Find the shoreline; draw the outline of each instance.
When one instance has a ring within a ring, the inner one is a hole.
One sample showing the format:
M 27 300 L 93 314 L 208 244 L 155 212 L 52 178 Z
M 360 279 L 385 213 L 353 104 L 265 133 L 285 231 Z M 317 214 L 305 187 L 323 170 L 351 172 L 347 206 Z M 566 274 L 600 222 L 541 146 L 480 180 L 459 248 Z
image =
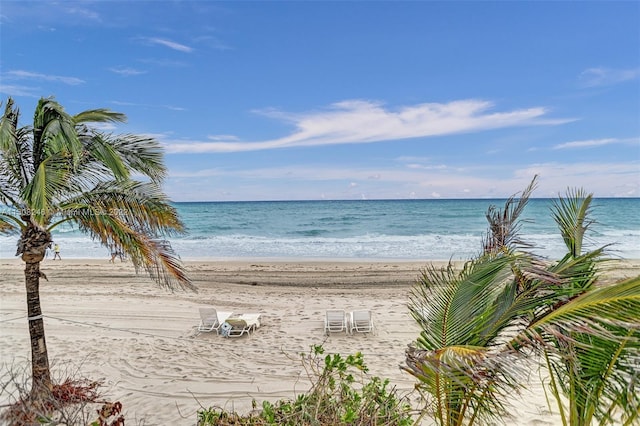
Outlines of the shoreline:
M 228 262 L 233 263 L 253 262 L 282 263 L 350 263 L 414 263 L 437 262 L 448 262 L 447 258 L 437 259 L 388 258 L 342 258 L 320 257 L 316 258 L 296 257 L 214 257 L 186 258 L 180 258 L 185 264 L 196 263 L 224 263 Z M 109 256 L 99 258 L 93 257 L 86 258 L 76 257 L 63 258 L 62 261 L 79 262 L 100 262 L 104 261 L 109 262 Z M 0 257 L 0 263 L 7 261 L 21 261 L 20 257 Z M 48 263 L 53 261 L 52 258 L 45 258 L 41 263 Z M 118 259 L 116 263 L 121 262 Z M 453 262 L 459 262 L 457 259 Z
M 465 264 L 463 260 L 430 259 L 420 260 L 351 259 L 261 258 L 233 258 L 209 258 L 201 260 L 185 259 L 183 263 L 194 284 L 215 281 L 232 284 L 305 286 L 312 285 L 334 285 L 338 284 L 363 286 L 369 285 L 412 285 L 419 276 L 421 270 L 428 266 L 439 268 L 452 264 L 457 268 Z M 116 271 L 128 271 L 133 273 L 136 278 L 154 285 L 153 281 L 147 277 L 144 270 L 137 274 L 131 261 L 121 261 L 117 259 L 112 264 L 108 259 L 78 258 L 64 259 L 60 260 L 45 259 L 41 264 L 42 272 L 73 270 L 88 268 L 107 274 Z M 601 278 L 606 282 L 628 278 L 640 275 L 640 259 L 625 259 L 613 258 L 602 263 L 601 268 Z M 0 270 L 5 268 L 22 270 L 24 263 L 20 258 L 7 259 L 0 257 Z
M 93 380 L 105 379 L 105 399 L 122 402 L 127 423 L 194 425 L 198 408 L 215 406 L 245 412 L 251 409 L 252 401 L 291 399 L 308 389 L 308 381 L 299 359 L 299 353 L 308 353 L 311 345 L 322 344 L 327 352 L 345 355 L 362 352 L 370 375 L 390 379 L 390 385 L 416 403 L 415 379 L 398 367 L 404 363 L 404 349 L 418 337 L 420 330 L 407 309 L 409 292 L 421 268 L 429 264 L 445 266 L 448 261 L 406 262 L 334 262 L 305 260 L 269 262 L 260 259 L 224 261 L 186 261 L 185 265 L 198 291 L 169 291 L 161 288 L 144 274 L 136 274 L 131 262 L 86 259 L 45 260 L 41 267 L 50 280 L 41 280 L 41 299 L 48 348 L 54 379 L 71 370 Z M 23 262 L 19 259 L 0 259 L 0 363 L 6 368 L 20 366 L 29 371 L 30 344 L 26 315 Z M 200 307 L 214 307 L 220 311 L 262 314 L 261 326 L 249 336 L 232 339 L 209 333 L 195 334 Z M 510 423 L 520 425 L 556 424 L 557 417 L 549 412 L 537 371 L 531 371 L 521 396 L 511 401 L 518 416 Z M 327 309 L 372 310 L 376 333 L 349 335 L 337 333 L 326 336 L 324 332 L 324 316 Z M 608 280 L 640 275 L 640 259 L 615 262 L 605 274 Z M 7 395 L 0 395 L 0 404 L 6 403 Z

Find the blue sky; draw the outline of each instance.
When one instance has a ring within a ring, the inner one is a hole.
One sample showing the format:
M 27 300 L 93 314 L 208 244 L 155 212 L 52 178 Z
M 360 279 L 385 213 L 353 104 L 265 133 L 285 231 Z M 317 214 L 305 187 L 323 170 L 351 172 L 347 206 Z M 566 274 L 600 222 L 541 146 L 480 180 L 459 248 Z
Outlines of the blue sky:
M 71 114 L 101 106 L 127 114 L 129 123 L 106 130 L 154 135 L 165 147 L 169 176 L 164 189 L 174 201 L 505 197 L 524 188 L 535 174 L 540 174 L 537 197 L 555 196 L 570 187 L 582 187 L 600 197 L 640 197 L 640 2 L 418 2 L 335 2 L 315 1 L 279 2 L 139 1 L 2 1 L 0 5 L 0 90 L 3 101 L 13 96 L 27 125 L 39 97 L 54 96 Z

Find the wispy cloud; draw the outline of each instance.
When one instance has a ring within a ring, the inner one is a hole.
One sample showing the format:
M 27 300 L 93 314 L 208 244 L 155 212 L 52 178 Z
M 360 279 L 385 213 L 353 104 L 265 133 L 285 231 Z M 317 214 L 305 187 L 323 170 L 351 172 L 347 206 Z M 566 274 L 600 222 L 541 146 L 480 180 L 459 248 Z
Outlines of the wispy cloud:
M 640 68 L 630 69 L 614 69 L 602 67 L 598 67 L 596 68 L 590 68 L 582 72 L 579 76 L 579 81 L 582 86 L 587 87 L 591 87 L 608 86 L 636 79 L 640 77 Z
M 640 184 L 638 180 L 638 161 L 618 163 L 589 162 L 579 163 L 544 163 L 533 165 L 518 170 L 513 174 L 517 178 L 523 178 L 537 175 L 541 176 L 539 196 L 553 196 L 563 192 L 567 187 L 586 188 L 597 196 L 627 197 L 640 195 Z
M 232 47 L 226 44 L 216 37 L 212 36 L 201 36 L 194 38 L 194 42 L 200 43 L 206 47 L 212 48 L 212 49 L 225 51 L 226 50 L 232 50 Z
M 442 164 L 436 165 L 431 165 L 416 163 L 409 163 L 405 166 L 410 169 L 421 170 L 443 170 L 447 169 L 447 166 Z
M 145 59 L 140 59 L 139 62 L 152 65 L 155 65 L 163 67 L 185 67 L 189 64 L 185 62 L 163 59 L 147 58 Z
M 194 50 L 192 47 L 169 40 L 160 38 L 145 38 L 143 39 L 152 44 L 162 45 L 171 49 L 183 52 L 189 53 Z
M 507 197 L 525 187 L 537 173 L 541 178 L 536 196 L 545 197 L 564 193 L 567 187 L 584 187 L 597 196 L 614 196 L 627 197 L 640 195 L 640 185 L 637 179 L 638 161 L 621 163 L 543 163 L 526 165 L 516 168 L 504 165 L 448 164 L 434 170 L 391 167 L 341 167 L 334 165 L 293 165 L 278 167 L 237 169 L 230 168 L 170 170 L 169 182 L 181 182 L 173 191 L 175 200 L 186 200 L 185 188 L 198 188 L 193 199 L 201 200 L 203 193 L 210 194 L 210 185 L 208 178 L 216 178 L 216 186 L 232 188 L 239 182 L 252 182 L 252 192 L 238 199 L 281 199 L 282 189 L 279 183 L 286 182 L 290 199 L 309 199 L 311 195 L 325 194 L 329 198 L 341 199 L 350 196 L 339 189 L 354 183 L 365 192 L 372 191 L 376 198 L 431 197 L 462 198 Z
M 147 72 L 148 71 L 138 70 L 133 68 L 125 67 L 113 67 L 109 69 L 109 70 L 117 74 L 124 76 L 133 76 L 137 75 L 146 74 Z
M 5 73 L 5 78 L 18 79 L 24 79 L 44 81 L 57 82 L 63 83 L 69 85 L 77 85 L 85 83 L 85 81 L 79 78 L 75 77 L 52 75 L 33 72 L 21 70 L 13 70 Z
M 616 144 L 625 144 L 640 143 L 640 138 L 629 138 L 625 139 L 615 138 L 604 138 L 602 139 L 598 139 L 575 141 L 568 142 L 560 144 L 553 146 L 553 150 L 565 149 L 569 149 L 588 148 L 601 146 L 605 145 Z
M 37 98 L 39 97 L 38 92 L 39 92 L 39 88 L 30 87 L 26 86 L 14 85 L 8 85 L 0 84 L 0 92 L 9 96 L 19 96 Z
M 188 109 L 171 105 L 164 105 L 152 104 L 138 103 L 122 101 L 111 101 L 112 104 L 123 106 L 127 106 L 147 108 L 162 108 L 171 110 L 176 111 L 185 111 Z
M 66 12 L 71 15 L 73 15 L 85 20 L 91 20 L 101 22 L 101 18 L 99 14 L 95 11 L 84 8 L 78 7 L 71 7 L 66 9 Z
M 118 128 L 115 124 L 111 123 L 92 123 L 92 128 L 98 129 L 98 130 L 106 132 L 110 132 L 114 131 Z
M 280 120 L 292 123 L 297 130 L 286 137 L 262 141 L 244 142 L 233 140 L 210 142 L 168 143 L 168 152 L 181 153 L 226 152 L 252 151 L 292 147 L 374 142 L 472 132 L 509 127 L 535 125 L 555 125 L 570 122 L 574 119 L 556 119 L 546 118 L 547 109 L 540 107 L 501 112 L 492 112 L 493 103 L 486 101 L 469 99 L 444 103 L 427 103 L 403 107 L 392 110 L 384 107 L 381 103 L 361 100 L 349 100 L 333 104 L 326 110 L 299 114 L 283 112 L 278 110 L 263 110 L 258 113 Z
M 207 136 L 207 139 L 214 141 L 232 141 L 236 140 L 237 141 L 239 140 L 236 136 L 232 135 L 211 135 Z

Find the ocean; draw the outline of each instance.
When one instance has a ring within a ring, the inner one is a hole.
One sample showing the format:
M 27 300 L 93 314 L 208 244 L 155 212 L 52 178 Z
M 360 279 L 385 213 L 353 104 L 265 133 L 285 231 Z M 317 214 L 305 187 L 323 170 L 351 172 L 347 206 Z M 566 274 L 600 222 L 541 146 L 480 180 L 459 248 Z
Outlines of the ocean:
M 502 208 L 504 200 L 466 200 L 398 200 L 207 202 L 175 203 L 176 208 L 187 229 L 186 235 L 168 238 L 173 247 L 183 260 L 226 259 L 307 260 L 466 260 L 480 253 L 483 237 L 487 231 L 486 211 L 491 204 Z M 593 248 L 610 243 L 611 256 L 628 259 L 640 259 L 640 198 L 594 199 L 592 217 L 595 221 L 585 239 L 587 246 Z M 521 234 L 527 242 L 534 244 L 536 253 L 549 258 L 560 258 L 566 251 L 550 211 L 553 199 L 530 199 L 524 212 Z M 53 231 L 53 240 L 60 245 L 63 258 L 109 258 L 109 250 L 65 223 Z M 0 258 L 14 258 L 17 236 L 0 236 Z

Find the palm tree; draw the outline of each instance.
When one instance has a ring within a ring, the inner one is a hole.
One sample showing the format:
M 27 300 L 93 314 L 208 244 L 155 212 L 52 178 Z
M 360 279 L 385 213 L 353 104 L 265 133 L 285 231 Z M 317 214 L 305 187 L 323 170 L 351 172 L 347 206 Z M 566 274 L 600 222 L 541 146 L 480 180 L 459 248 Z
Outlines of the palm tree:
M 426 268 L 412 292 L 408 308 L 423 330 L 414 345 L 407 350 L 407 371 L 419 379 L 422 387 L 431 397 L 433 416 L 440 425 L 463 425 L 502 416 L 508 396 L 518 389 L 523 368 L 520 362 L 535 349 L 542 353 L 552 376 L 551 393 L 556 396 L 563 420 L 573 425 L 589 424 L 592 418 L 608 423 L 616 416 L 630 422 L 636 421 L 640 405 L 636 388 L 640 335 L 640 277 L 603 288 L 595 287 L 604 247 L 582 253 L 584 234 L 591 222 L 588 217 L 592 197 L 581 191 L 569 191 L 568 198 L 560 198 L 554 207 L 554 215 L 568 248 L 568 254 L 558 262 L 545 261 L 523 249 L 530 247 L 518 238 L 519 218 L 535 185 L 535 178 L 519 200 L 508 199 L 503 210 L 490 208 L 487 215 L 490 225 L 483 252 L 457 272 L 450 264 L 447 269 Z M 565 415 L 561 398 L 562 394 L 570 400 L 570 417 Z
M 517 250 L 526 245 L 518 237 L 517 232 L 520 228 L 519 219 L 535 186 L 535 178 L 519 199 L 512 197 L 507 200 L 503 211 L 491 206 L 486 215 L 489 222 L 489 232 L 483 243 L 483 251 L 478 257 L 466 263 L 462 269 L 456 271 L 451 264 L 440 270 L 434 267 L 425 268 L 411 293 L 409 307 L 411 313 L 422 329 L 414 347 L 408 349 L 405 370 L 419 379 L 422 387 L 431 397 L 431 413 L 440 425 L 453 425 L 472 424 L 476 421 L 489 422 L 502 415 L 504 396 L 518 388 L 518 371 L 514 366 L 519 353 L 504 348 L 504 333 L 522 321 L 535 306 L 530 299 L 534 291 L 526 277 L 547 277 L 539 259 Z
M 167 246 L 158 243 L 158 237 L 183 232 L 183 225 L 160 187 L 166 173 L 161 147 L 154 139 L 130 134 L 122 135 L 107 134 L 91 127 L 92 123 L 124 122 L 126 117 L 122 114 L 103 109 L 88 110 L 71 116 L 52 98 L 41 98 L 36 107 L 32 126 L 18 127 L 19 111 L 10 97 L 0 120 L 0 205 L 6 206 L 0 213 L 0 233 L 20 232 L 16 253 L 25 263 L 25 279 L 32 362 L 32 397 L 52 387 L 39 292 L 40 278 L 45 276 L 40 270 L 40 264 L 52 242 L 51 230 L 62 223 L 71 223 L 105 246 L 115 245 L 128 254 L 137 269 L 142 267 L 160 284 L 169 288 L 194 288 L 177 257 Z M 142 177 L 143 181 L 132 180 L 133 173 Z

